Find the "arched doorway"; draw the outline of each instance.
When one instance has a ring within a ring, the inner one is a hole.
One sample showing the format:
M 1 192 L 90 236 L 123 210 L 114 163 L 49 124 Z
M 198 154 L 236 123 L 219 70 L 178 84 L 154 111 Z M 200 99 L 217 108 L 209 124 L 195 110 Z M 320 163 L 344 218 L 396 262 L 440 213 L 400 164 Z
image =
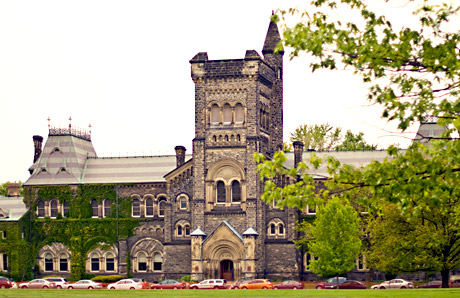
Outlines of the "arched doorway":
M 234 269 L 233 262 L 230 260 L 224 260 L 220 262 L 220 278 L 222 279 L 229 280 L 233 280 L 234 278 Z

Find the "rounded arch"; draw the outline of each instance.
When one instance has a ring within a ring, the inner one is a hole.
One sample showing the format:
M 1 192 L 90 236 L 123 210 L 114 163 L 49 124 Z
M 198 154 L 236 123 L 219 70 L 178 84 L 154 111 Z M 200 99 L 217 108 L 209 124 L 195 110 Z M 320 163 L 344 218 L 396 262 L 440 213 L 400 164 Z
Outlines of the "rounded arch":
M 184 211 L 189 209 L 189 204 L 190 200 L 188 194 L 184 193 L 179 193 L 176 197 L 176 201 L 177 209 L 180 210 Z
M 273 218 L 268 222 L 267 229 L 267 235 L 273 237 L 284 238 L 286 234 L 286 227 L 283 220 L 279 218 Z
M 39 267 L 42 272 L 69 272 L 71 255 L 71 253 L 67 246 L 61 243 L 53 242 L 53 243 L 43 246 L 39 251 L 38 263 Z M 61 267 L 61 260 L 67 262 L 65 266 L 63 262 Z M 60 258 L 64 256 L 66 258 Z
M 239 180 L 246 180 L 246 177 L 243 165 L 235 159 L 224 158 L 217 161 L 210 166 L 206 178 L 208 180 L 216 180 L 218 177 L 224 180 L 228 183 L 232 179 L 239 178 Z
M 132 248 L 130 253 L 132 261 L 133 267 L 133 272 L 143 272 L 160 271 L 162 270 L 163 256 L 163 246 L 160 241 L 152 238 L 143 238 L 135 243 Z M 161 258 L 161 262 L 157 261 Z

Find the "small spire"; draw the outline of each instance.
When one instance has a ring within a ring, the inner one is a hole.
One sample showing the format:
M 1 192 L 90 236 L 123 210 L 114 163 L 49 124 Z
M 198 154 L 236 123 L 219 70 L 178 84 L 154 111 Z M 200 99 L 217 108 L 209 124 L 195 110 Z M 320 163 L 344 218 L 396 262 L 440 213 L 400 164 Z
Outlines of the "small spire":
M 274 51 L 278 44 L 281 40 L 279 32 L 278 27 L 274 22 L 270 20 L 269 26 L 264 44 L 262 52 L 265 56 L 266 53 L 274 53 Z
M 68 120 L 69 120 L 69 134 L 71 131 L 71 119 L 72 121 L 71 115 Z
M 47 120 L 48 122 L 48 128 L 50 131 L 50 120 L 51 120 L 49 116 Z

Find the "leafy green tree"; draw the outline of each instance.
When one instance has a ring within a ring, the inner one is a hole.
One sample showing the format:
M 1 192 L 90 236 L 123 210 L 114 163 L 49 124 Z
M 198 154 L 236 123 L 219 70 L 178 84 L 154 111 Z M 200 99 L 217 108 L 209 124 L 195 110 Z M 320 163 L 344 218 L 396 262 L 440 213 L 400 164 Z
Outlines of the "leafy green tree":
M 373 11 L 363 0 L 317 0 L 313 2 L 314 8 L 300 14 L 303 20 L 291 28 L 285 28 L 281 47 L 292 48 L 292 57 L 304 52 L 313 56 L 312 71 L 323 68 L 333 70 L 343 66 L 350 68 L 369 86 L 368 98 L 373 103 L 383 105 L 383 117 L 397 121 L 400 129 L 404 130 L 412 123 L 422 121 L 425 114 L 438 117 L 438 124 L 449 128 L 439 136 L 427 137 L 431 140 L 429 148 L 415 142 L 407 151 L 399 151 L 393 146 L 388 149 L 389 158 L 382 162 L 374 161 L 364 168 L 356 169 L 331 158 L 327 158 L 329 177 L 325 188 L 318 188 L 314 180 L 307 174 L 309 166 L 301 164 L 295 169 L 285 169 L 283 165 L 283 154 L 276 154 L 270 162 L 258 156 L 260 174 L 265 182 L 265 192 L 263 198 L 283 200 L 282 205 L 300 207 L 327 199 L 333 194 L 339 194 L 345 199 L 356 197 L 361 205 L 370 207 L 375 216 L 384 215 L 386 203 L 394 203 L 401 215 L 412 225 L 427 223 L 425 237 L 437 240 L 429 243 L 421 237 L 414 239 L 400 238 L 407 245 L 417 245 L 417 250 L 409 250 L 401 257 L 407 269 L 414 264 L 418 254 L 427 255 L 432 252 L 432 265 L 441 271 L 443 287 L 448 287 L 449 271 L 460 266 L 460 203 L 460 144 L 458 137 L 460 130 L 460 33 L 447 29 L 450 20 L 455 17 L 459 9 L 448 4 L 432 5 L 427 1 L 413 1 L 420 5 L 413 13 L 420 18 L 418 26 L 413 28 L 406 26 L 399 30 L 394 29 L 388 18 Z M 339 15 L 334 12 L 342 6 L 359 13 L 360 19 L 336 20 L 329 17 Z M 275 176 L 285 175 L 297 178 L 296 183 L 285 187 L 278 187 Z M 276 21 L 300 12 L 292 9 L 273 16 Z M 317 168 L 323 161 L 313 155 L 310 167 Z M 399 225 L 399 234 L 411 233 L 408 225 Z
M 326 124 L 302 125 L 298 126 L 295 131 L 291 133 L 290 138 L 291 142 L 298 141 L 303 142 L 305 150 L 312 149 L 316 151 L 321 151 L 332 150 L 335 146 L 339 144 L 341 137 L 341 128 L 339 127 L 335 128 L 327 123 Z
M 337 145 L 334 149 L 338 151 L 344 151 L 365 150 L 376 150 L 378 146 L 368 144 L 364 139 L 364 135 L 361 131 L 359 134 L 353 134 L 351 130 L 348 130 L 345 135 L 343 140 L 341 144 Z
M 347 200 L 342 200 L 338 197 L 334 197 L 327 202 L 325 206 L 318 211 L 317 216 L 312 226 L 308 230 L 308 238 L 311 239 L 308 243 L 309 252 L 317 259 L 311 261 L 310 269 L 315 273 L 321 276 L 328 277 L 341 275 L 353 269 L 360 250 L 361 245 L 358 216 L 356 212 Z

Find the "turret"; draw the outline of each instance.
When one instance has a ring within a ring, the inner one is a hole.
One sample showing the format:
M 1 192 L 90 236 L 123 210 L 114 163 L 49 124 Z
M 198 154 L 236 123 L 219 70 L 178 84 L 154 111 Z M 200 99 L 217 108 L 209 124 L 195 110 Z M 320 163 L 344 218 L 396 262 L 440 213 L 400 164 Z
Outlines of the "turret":
M 34 156 L 33 163 L 35 163 L 38 159 L 40 156 L 42 152 L 42 147 L 43 137 L 38 135 L 34 135 L 33 137 L 34 147 Z

